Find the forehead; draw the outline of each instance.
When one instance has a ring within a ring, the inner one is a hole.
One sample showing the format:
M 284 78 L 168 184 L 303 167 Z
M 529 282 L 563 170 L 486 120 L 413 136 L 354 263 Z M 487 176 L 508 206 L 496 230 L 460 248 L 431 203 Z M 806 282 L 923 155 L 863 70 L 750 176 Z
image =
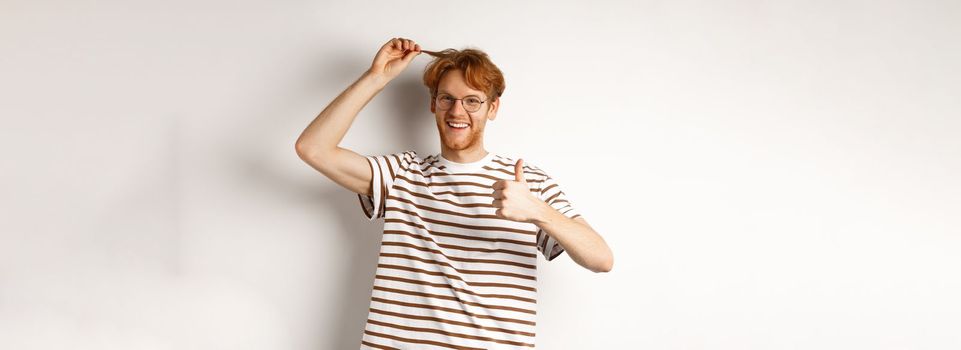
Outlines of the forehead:
M 472 95 L 480 97 L 486 97 L 485 93 L 479 90 L 472 89 L 466 82 L 464 78 L 464 74 L 462 70 L 455 69 L 449 71 L 444 74 L 438 84 L 438 93 L 444 93 L 456 96 L 465 96 Z

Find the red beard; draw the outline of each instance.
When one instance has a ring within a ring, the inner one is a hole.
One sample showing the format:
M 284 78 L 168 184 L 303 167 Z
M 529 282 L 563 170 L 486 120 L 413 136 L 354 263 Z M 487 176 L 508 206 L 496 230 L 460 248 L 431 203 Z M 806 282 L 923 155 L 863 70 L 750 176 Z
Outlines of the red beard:
M 472 124 L 465 129 L 467 130 L 454 130 L 445 123 L 444 121 L 443 124 L 438 125 L 442 144 L 451 150 L 461 150 L 468 149 L 476 145 L 480 140 L 480 134 L 482 130 L 476 128 L 476 124 Z

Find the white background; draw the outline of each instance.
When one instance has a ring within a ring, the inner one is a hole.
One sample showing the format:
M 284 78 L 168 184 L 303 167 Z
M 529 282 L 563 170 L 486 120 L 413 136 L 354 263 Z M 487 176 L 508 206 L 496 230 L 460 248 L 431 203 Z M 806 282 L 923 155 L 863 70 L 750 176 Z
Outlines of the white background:
M 487 51 L 505 73 L 508 84 L 497 120 L 487 125 L 487 150 L 523 158 L 549 172 L 615 252 L 615 267 L 609 274 L 593 274 L 564 256 L 549 264 L 541 259 L 538 348 L 550 349 L 961 349 L 961 183 L 961 3 L 954 1 L 628 1 L 621 2 L 499 1 L 53 1 L 1 0 L 0 15 L 0 349 L 357 349 L 368 305 L 382 222 L 367 223 L 357 198 L 300 161 L 293 142 L 313 118 L 368 67 L 377 49 L 392 36 L 409 37 L 428 49 L 476 47 Z M 360 114 L 341 146 L 369 155 L 413 149 L 427 155 L 440 150 L 420 75 L 429 56 L 422 55 Z

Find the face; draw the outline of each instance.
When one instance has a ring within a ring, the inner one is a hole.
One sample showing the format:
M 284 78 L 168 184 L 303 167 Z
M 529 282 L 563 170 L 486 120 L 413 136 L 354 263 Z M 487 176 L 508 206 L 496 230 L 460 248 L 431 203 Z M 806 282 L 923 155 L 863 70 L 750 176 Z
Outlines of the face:
M 445 94 L 457 99 L 463 99 L 473 96 L 484 102 L 480 105 L 480 109 L 474 112 L 467 112 L 464 108 L 463 101 L 454 101 L 449 109 L 443 110 L 437 106 L 436 98 L 431 100 L 431 112 L 434 113 L 443 148 L 453 151 L 469 150 L 483 147 L 483 133 L 487 121 L 495 119 L 499 101 L 491 102 L 486 94 L 478 90 L 474 90 L 467 85 L 461 70 L 452 70 L 445 73 L 438 84 L 437 95 Z M 453 127 L 449 123 L 460 124 L 467 124 L 467 128 L 459 128 Z

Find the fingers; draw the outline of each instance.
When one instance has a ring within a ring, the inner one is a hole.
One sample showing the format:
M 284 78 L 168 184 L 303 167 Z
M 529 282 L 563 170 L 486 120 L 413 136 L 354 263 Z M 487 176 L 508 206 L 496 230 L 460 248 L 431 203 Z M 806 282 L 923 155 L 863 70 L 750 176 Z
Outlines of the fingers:
M 521 182 L 526 184 L 526 180 L 523 173 L 523 160 L 519 158 L 515 165 L 515 173 L 516 181 Z
M 413 59 L 421 53 L 420 45 L 410 39 L 397 37 L 398 38 L 392 38 L 384 44 L 375 56 L 370 68 L 370 72 L 383 75 L 390 79 L 394 78 L 408 66 Z
M 388 43 L 393 49 L 404 52 L 409 51 L 420 52 L 420 47 L 417 43 L 410 39 L 402 38 L 392 38 Z
M 393 57 L 401 56 L 401 60 L 405 63 L 410 63 L 415 57 L 421 53 L 420 45 L 412 40 L 404 38 L 393 38 L 384 46 L 389 46 L 390 50 L 389 55 Z
M 494 182 L 491 188 L 496 191 L 494 192 L 496 193 L 501 190 L 507 189 L 511 180 L 499 180 Z
M 416 56 L 420 54 L 420 51 L 414 51 L 412 50 L 408 52 L 407 55 L 403 58 L 404 62 L 408 63 L 413 60 Z

